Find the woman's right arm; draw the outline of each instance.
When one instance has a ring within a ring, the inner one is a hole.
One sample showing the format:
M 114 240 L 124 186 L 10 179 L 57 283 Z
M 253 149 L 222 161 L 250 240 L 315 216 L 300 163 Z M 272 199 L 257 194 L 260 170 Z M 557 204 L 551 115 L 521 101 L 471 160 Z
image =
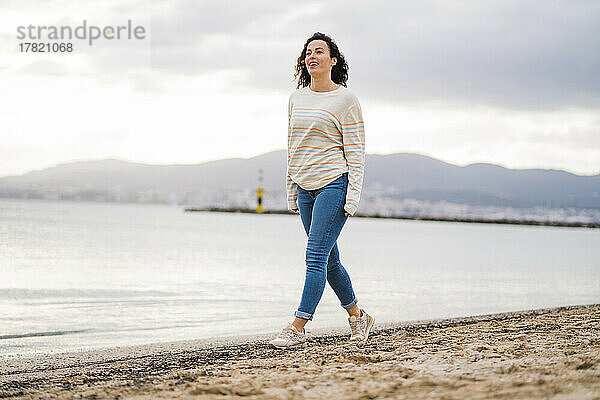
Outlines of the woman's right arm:
M 289 163 L 291 155 L 291 148 L 290 150 L 292 130 L 291 125 L 291 113 L 292 109 L 291 104 L 291 96 L 288 105 L 288 139 L 287 156 L 286 179 L 286 187 L 288 210 L 296 212 L 298 211 L 297 199 L 298 195 L 298 190 L 297 185 L 291 178 L 289 174 Z
M 286 186 L 288 209 L 295 212 L 297 212 L 298 211 L 297 200 L 298 195 L 297 184 L 291 180 L 291 179 L 288 173 L 287 178 L 287 188 Z

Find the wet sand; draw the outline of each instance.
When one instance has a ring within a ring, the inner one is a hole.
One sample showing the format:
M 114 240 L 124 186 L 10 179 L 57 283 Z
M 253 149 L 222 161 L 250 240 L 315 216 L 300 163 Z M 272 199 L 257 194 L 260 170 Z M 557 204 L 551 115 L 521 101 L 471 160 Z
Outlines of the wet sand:
M 180 342 L 2 361 L 0 365 L 0 398 L 47 399 L 159 399 L 163 398 L 202 399 L 240 398 L 255 399 L 368 399 L 379 398 L 402 399 L 600 399 L 600 304 L 583 306 L 573 306 L 459 318 L 376 325 L 368 342 L 361 346 L 347 344 L 348 328 L 313 333 L 307 345 L 299 349 L 272 349 L 265 341 L 273 336 L 267 335 Z

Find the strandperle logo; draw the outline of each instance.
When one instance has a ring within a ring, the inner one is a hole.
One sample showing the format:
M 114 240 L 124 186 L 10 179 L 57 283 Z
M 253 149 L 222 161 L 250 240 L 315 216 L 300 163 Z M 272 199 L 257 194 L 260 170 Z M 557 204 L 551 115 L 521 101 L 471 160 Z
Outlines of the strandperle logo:
M 144 27 L 139 25 L 134 27 L 131 20 L 128 20 L 126 25 L 107 25 L 102 27 L 95 25 L 88 25 L 88 21 L 84 19 L 82 25 L 79 25 L 74 28 L 70 26 L 38 26 L 30 25 L 17 27 L 17 39 L 21 40 L 26 39 L 42 41 L 43 40 L 68 40 L 77 39 L 88 40 L 88 44 L 92 46 L 94 41 L 102 39 L 111 40 L 116 40 L 125 39 L 130 40 L 134 39 L 141 40 L 145 39 L 146 35 L 146 31 Z

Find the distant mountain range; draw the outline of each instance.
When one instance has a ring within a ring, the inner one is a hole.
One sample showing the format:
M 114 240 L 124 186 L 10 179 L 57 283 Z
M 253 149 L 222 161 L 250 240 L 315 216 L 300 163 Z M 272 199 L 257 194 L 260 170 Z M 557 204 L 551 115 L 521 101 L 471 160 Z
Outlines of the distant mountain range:
M 34 171 L 18 176 L 0 178 L 0 197 L 46 197 L 79 199 L 98 198 L 120 201 L 137 200 L 136 194 L 145 193 L 144 201 L 162 202 L 169 198 L 183 204 L 193 202 L 194 194 L 206 192 L 241 192 L 252 193 L 257 187 L 259 168 L 262 172 L 265 190 L 283 196 L 287 153 L 283 150 L 266 153 L 249 159 L 235 158 L 190 165 L 157 165 L 134 163 L 113 159 L 67 163 L 39 171 Z M 600 209 L 600 175 L 581 176 L 560 170 L 532 169 L 509 169 L 492 164 L 479 163 L 461 167 L 422 155 L 406 153 L 384 155 L 367 154 L 363 195 L 368 198 L 379 196 L 398 199 L 413 199 L 432 202 L 443 201 L 462 204 L 510 207 L 567 207 Z

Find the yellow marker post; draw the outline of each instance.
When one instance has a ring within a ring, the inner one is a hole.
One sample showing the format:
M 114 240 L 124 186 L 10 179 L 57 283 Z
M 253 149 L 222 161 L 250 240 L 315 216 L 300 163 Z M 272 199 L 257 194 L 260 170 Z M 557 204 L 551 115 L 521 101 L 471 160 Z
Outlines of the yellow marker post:
M 262 213 L 263 211 L 262 202 L 263 194 L 262 179 L 263 181 L 262 174 L 263 170 L 259 168 L 259 184 L 257 192 L 257 204 L 256 213 Z

